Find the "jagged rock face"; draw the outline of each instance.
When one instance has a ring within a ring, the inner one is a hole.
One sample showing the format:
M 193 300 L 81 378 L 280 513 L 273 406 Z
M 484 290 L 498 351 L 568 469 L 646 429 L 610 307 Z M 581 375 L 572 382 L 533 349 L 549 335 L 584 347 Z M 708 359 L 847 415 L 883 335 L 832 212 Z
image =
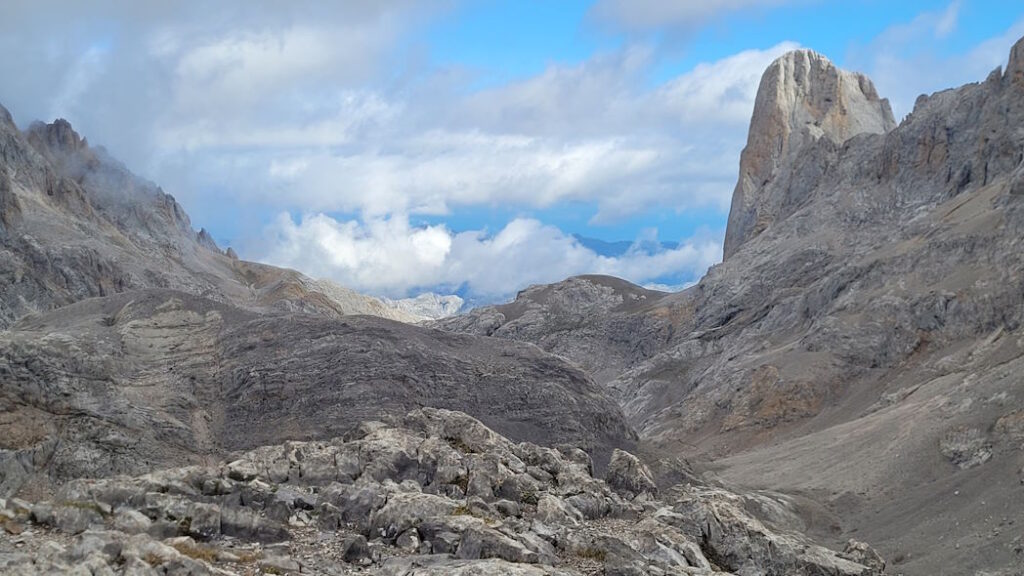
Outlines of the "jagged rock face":
M 911 114 L 890 130 L 881 101 L 859 82 L 851 83 L 879 121 L 864 129 L 834 132 L 842 116 L 813 113 L 820 90 L 811 85 L 792 107 L 822 123 L 819 137 L 788 135 L 788 151 L 761 167 L 769 181 L 754 181 L 753 197 L 738 183 L 731 221 L 766 224 L 732 243 L 727 258 L 692 288 L 626 314 L 621 325 L 658 326 L 657 330 L 617 333 L 604 317 L 583 318 L 573 326 L 558 326 L 538 320 L 513 332 L 493 333 L 540 343 L 585 366 L 593 359 L 577 355 L 601 328 L 608 343 L 629 334 L 634 346 L 647 352 L 604 381 L 644 440 L 672 452 L 720 458 L 713 467 L 724 479 L 742 485 L 815 494 L 844 517 L 844 529 L 881 544 L 884 555 L 900 558 L 899 571 L 908 574 L 994 570 L 1020 562 L 1017 534 L 989 523 L 977 501 L 1011 519 L 1022 512 L 1018 488 L 999 479 L 1019 477 L 1024 465 L 1022 444 L 1010 430 L 1024 386 L 1015 375 L 1024 364 L 1024 253 L 1020 248 L 1024 232 L 1024 43 L 1014 46 L 1006 72 L 997 69 L 985 81 L 920 98 Z M 757 101 L 773 101 L 782 71 L 775 69 L 767 85 L 773 92 Z M 835 92 L 837 74 L 809 75 Z M 796 53 L 779 61 L 787 66 L 810 57 Z
M 887 132 L 896 126 L 888 101 L 880 99 L 871 81 L 864 75 L 840 70 L 822 55 L 806 50 L 797 50 L 786 54 L 772 63 L 762 77 L 756 99 L 746 147 L 741 154 L 739 181 L 734 192 L 725 241 L 724 252 L 726 260 L 748 239 L 760 233 L 773 222 L 785 218 L 807 198 L 808 189 L 797 186 L 780 186 L 789 179 L 785 173 L 801 169 L 801 155 L 822 138 L 837 147 L 858 134 L 878 134 Z
M 648 493 L 621 495 L 593 476 L 591 460 L 581 450 L 569 447 L 554 449 L 510 441 L 462 413 L 422 408 L 389 424 L 365 421 L 344 436 L 321 442 L 296 442 L 262 447 L 220 464 L 163 470 L 140 477 L 68 482 L 52 500 L 29 502 L 16 499 L 0 502 L 0 529 L 14 535 L 18 548 L 0 538 L 0 568 L 12 573 L 65 572 L 77 563 L 95 574 L 192 574 L 293 573 L 314 574 L 575 576 L 585 574 L 628 574 L 640 576 L 758 574 L 766 576 L 872 576 L 880 574 L 885 564 L 866 543 L 850 542 L 840 554 L 770 525 L 747 511 L 751 499 L 719 488 L 677 486 L 671 500 L 653 500 Z M 762 496 L 757 500 L 785 506 Z
M 324 281 L 315 281 L 293 271 L 241 261 L 221 251 L 207 231 L 193 232 L 188 215 L 176 201 L 157 186 L 134 175 L 101 148 L 93 148 L 63 119 L 50 124 L 36 122 L 23 133 L 16 128 L 7 111 L 0 108 L 0 311 L 0 328 L 8 326 L 20 316 L 57 307 L 89 297 L 103 296 L 140 288 L 173 288 L 250 308 L 313 312 L 334 317 L 350 314 L 371 314 L 402 321 L 416 321 L 421 319 L 379 301 Z
M 326 438 L 343 433 L 361 420 L 403 413 L 418 406 L 457 408 L 471 413 L 512 438 L 553 444 L 567 442 L 588 448 L 601 464 L 615 446 L 631 446 L 633 435 L 615 404 L 580 370 L 529 345 L 488 338 L 456 335 L 365 316 L 337 320 L 310 315 L 258 314 L 178 292 L 150 290 L 92 299 L 24 320 L 0 335 L 0 486 L 6 492 L 42 490 L 71 478 L 145 472 L 151 468 L 198 461 L 205 457 L 289 439 Z

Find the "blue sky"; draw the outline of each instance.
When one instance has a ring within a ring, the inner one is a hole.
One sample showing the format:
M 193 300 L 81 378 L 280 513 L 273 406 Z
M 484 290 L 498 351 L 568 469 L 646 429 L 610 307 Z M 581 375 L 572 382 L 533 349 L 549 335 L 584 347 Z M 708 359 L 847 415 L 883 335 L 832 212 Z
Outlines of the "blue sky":
M 691 282 L 721 257 L 721 239 L 758 79 L 770 61 L 790 48 L 813 48 L 841 66 L 868 73 L 901 118 L 919 94 L 982 79 L 1005 60 L 1010 44 L 1024 34 L 1024 3 L 965 1 L 724 0 L 703 2 L 656 0 L 468 1 L 290 2 L 181 2 L 174 6 L 113 0 L 84 5 L 66 0 L 7 2 L 0 23 L 1 74 L 20 80 L 0 86 L 0 100 L 23 126 L 35 119 L 68 118 L 80 132 L 177 197 L 200 226 L 247 258 L 292 267 L 366 292 L 395 297 L 426 290 L 462 292 L 478 301 L 501 300 L 526 285 L 589 272 L 616 274 L 638 283 L 676 287 Z M 638 241 L 634 250 L 602 253 L 573 235 L 608 241 Z M 679 244 L 653 251 L 651 239 Z

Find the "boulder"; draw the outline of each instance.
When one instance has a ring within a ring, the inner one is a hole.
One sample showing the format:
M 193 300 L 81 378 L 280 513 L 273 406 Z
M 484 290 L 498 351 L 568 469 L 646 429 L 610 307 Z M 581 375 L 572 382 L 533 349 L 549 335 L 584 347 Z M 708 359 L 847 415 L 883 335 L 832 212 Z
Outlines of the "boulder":
M 657 495 L 657 486 L 649 469 L 636 456 L 619 449 L 614 449 L 604 478 L 609 487 L 623 495 L 634 497 L 644 494 Z

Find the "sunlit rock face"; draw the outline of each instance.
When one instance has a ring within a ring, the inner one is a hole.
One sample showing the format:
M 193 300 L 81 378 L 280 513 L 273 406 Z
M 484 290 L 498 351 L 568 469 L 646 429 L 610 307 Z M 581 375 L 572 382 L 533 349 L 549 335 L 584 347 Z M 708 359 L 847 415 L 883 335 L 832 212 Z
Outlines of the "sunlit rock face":
M 841 70 L 820 54 L 807 50 L 788 52 L 771 64 L 762 77 L 756 99 L 746 147 L 741 155 L 739 179 L 733 197 L 725 241 L 725 259 L 729 258 L 746 240 L 760 233 L 774 221 L 785 218 L 804 198 L 809 182 L 790 182 L 788 177 L 809 146 L 824 138 L 837 147 L 857 134 L 879 134 L 893 130 L 895 123 L 888 101 L 879 97 L 871 80 L 864 75 Z

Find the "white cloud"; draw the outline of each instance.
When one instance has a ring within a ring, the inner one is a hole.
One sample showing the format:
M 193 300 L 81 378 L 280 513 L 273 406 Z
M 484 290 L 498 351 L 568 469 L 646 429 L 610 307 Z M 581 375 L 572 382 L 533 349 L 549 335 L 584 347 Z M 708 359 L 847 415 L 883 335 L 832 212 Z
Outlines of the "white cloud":
M 263 260 L 278 265 L 299 269 L 318 277 L 324 277 L 365 292 L 396 297 L 406 296 L 424 288 L 444 287 L 453 290 L 463 286 L 476 297 L 493 299 L 509 296 L 527 285 L 553 282 L 581 273 L 609 274 L 640 283 L 671 275 L 697 277 L 721 258 L 721 239 L 706 235 L 684 241 L 678 248 L 651 253 L 638 247 L 619 257 L 601 256 L 583 246 L 573 237 L 533 219 L 516 219 L 492 236 L 483 231 L 452 232 L 443 226 L 412 227 L 403 214 L 364 222 L 336 220 L 323 214 L 306 215 L 298 221 L 282 213 L 266 231 Z
M 745 125 L 749 123 L 754 101 L 761 76 L 770 63 L 784 53 L 799 48 L 799 44 L 792 42 L 783 42 L 765 50 L 746 50 L 714 62 L 700 63 L 691 71 L 666 83 L 659 91 L 658 97 L 666 108 L 682 122 L 689 124 L 711 123 L 717 126 L 726 125 Z
M 960 0 L 953 0 L 947 7 L 938 18 L 934 28 L 934 33 L 937 38 L 944 38 L 950 35 L 955 29 L 958 22 L 959 12 L 961 4 Z
M 897 120 L 909 113 L 918 95 L 984 80 L 988 73 L 997 67 L 1005 64 L 1011 47 L 1024 33 L 1024 18 L 1012 23 L 1002 34 L 978 43 L 964 52 L 950 54 L 942 49 L 948 35 L 954 31 L 960 2 L 953 2 L 942 12 L 923 12 L 910 22 L 892 26 L 884 31 L 869 44 L 853 48 L 847 57 L 846 66 L 866 72 L 873 80 L 881 95 L 890 99 Z
M 342 223 L 325 216 L 275 220 L 270 242 L 243 256 L 260 257 L 375 292 L 404 291 L 416 286 L 466 285 L 484 294 L 504 294 L 513 286 L 559 280 L 569 274 L 600 271 L 644 282 L 674 273 L 700 272 L 721 254 L 717 241 L 694 241 L 675 251 L 604 258 L 583 247 L 561 231 L 534 220 L 515 220 L 495 234 L 409 227 L 408 216 L 496 206 L 509 211 L 547 209 L 568 203 L 587 205 L 592 224 L 609 224 L 645 211 L 727 210 L 759 77 L 770 61 L 796 44 L 789 43 L 737 53 L 656 85 L 650 80 L 658 59 L 651 46 L 632 43 L 572 65 L 555 63 L 530 77 L 479 90 L 465 71 L 432 66 L 411 31 L 446 4 L 404 1 L 327 3 L 219 3 L 213 7 L 186 2 L 171 10 L 156 4 L 109 0 L 87 8 L 76 3 L 41 0 L 42 5 L 23 3 L 0 23 L 0 74 L 20 80 L 0 86 L 0 98 L 23 123 L 37 117 L 65 116 L 89 138 L 178 197 L 201 226 L 222 221 L 225 204 L 260 213 L 352 213 L 358 219 Z M 729 2 L 718 8 L 734 10 L 749 2 Z M 487 262 L 502 262 L 501 270 L 487 270 Z M 40 11 L 66 15 L 54 22 Z M 63 38 L 43 45 L 37 37 Z
M 404 39 L 423 12 L 439 9 L 408 1 L 326 4 L 269 2 L 252 11 L 242 4 L 225 3 L 205 12 L 188 3 L 179 11 L 115 0 L 85 10 L 73 3 L 43 2 L 74 17 L 53 23 L 25 4 L 0 25 L 0 46 L 9 57 L 0 62 L 0 73 L 23 79 L 0 87 L 0 98 L 23 123 L 37 117 L 67 116 L 81 132 L 177 196 L 187 208 L 208 205 L 211 192 L 227 202 L 298 212 L 353 212 L 378 217 L 394 213 L 444 214 L 462 207 L 495 205 L 543 209 L 567 201 L 597 205 L 593 223 L 608 223 L 648 210 L 726 209 L 758 81 L 767 64 L 793 43 L 747 51 L 708 63 L 658 86 L 648 81 L 656 60 L 650 47 L 632 44 L 574 65 L 553 64 L 535 76 L 483 90 L 469 88 L 474 78 L 429 66 Z M 98 40 L 106 46 L 101 66 L 82 66 L 82 58 Z M 69 39 L 42 50 L 34 37 L 63 35 Z M 51 74 L 67 87 L 54 100 Z M 196 222 L 210 221 L 209 215 L 193 210 Z
M 166 139 L 220 164 L 212 170 L 223 178 L 223 186 L 233 186 L 267 204 L 302 211 L 356 212 L 378 217 L 393 213 L 445 214 L 457 207 L 500 204 L 543 209 L 562 202 L 593 202 L 599 206 L 593 222 L 605 223 L 658 206 L 677 211 L 706 207 L 726 210 L 760 75 L 772 60 L 796 44 L 782 43 L 765 50 L 749 50 L 699 67 L 662 85 L 643 91 L 640 76 L 650 65 L 641 49 L 599 56 L 578 66 L 551 66 L 542 74 L 522 81 L 457 98 L 434 98 L 425 93 L 410 99 L 388 99 L 383 94 L 360 92 L 338 99 L 330 116 L 301 127 L 263 123 L 242 131 L 204 130 L 167 131 Z M 262 146 L 272 159 L 251 150 Z M 282 204 L 281 190 L 288 190 L 287 204 Z
M 610 0 L 599 0 L 591 10 L 593 16 L 610 25 L 632 31 L 672 28 L 679 29 L 693 29 L 717 16 L 730 13 L 760 8 L 771 8 L 793 3 L 797 0 Z
M 90 46 L 79 56 L 75 66 L 65 72 L 65 76 L 51 102 L 50 110 L 53 117 L 60 117 L 63 111 L 77 107 L 79 99 L 87 92 L 91 85 L 102 74 L 105 62 L 106 50 L 96 46 Z

